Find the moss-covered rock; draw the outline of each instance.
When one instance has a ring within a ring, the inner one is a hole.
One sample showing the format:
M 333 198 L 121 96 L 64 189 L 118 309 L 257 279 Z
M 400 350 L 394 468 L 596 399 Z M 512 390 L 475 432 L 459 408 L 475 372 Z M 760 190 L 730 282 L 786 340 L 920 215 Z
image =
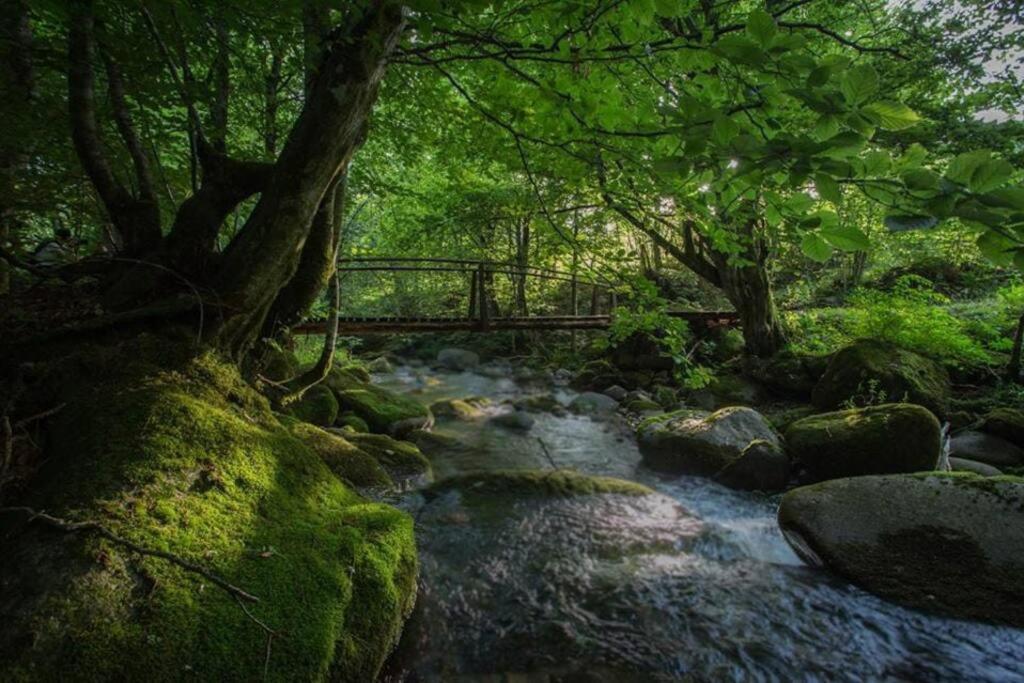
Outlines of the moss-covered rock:
M 1019 447 L 1024 448 L 1024 411 L 1011 408 L 996 408 L 987 413 L 983 419 L 981 430 L 1007 440 Z
M 860 340 L 842 349 L 832 357 L 823 375 L 814 388 L 811 401 L 818 410 L 832 410 L 848 405 L 866 405 L 875 403 L 902 402 L 918 404 L 941 416 L 948 411 L 951 391 L 948 373 L 940 364 L 920 355 L 876 340 Z
M 325 464 L 337 475 L 354 486 L 389 488 L 395 484 L 388 472 L 377 459 L 349 441 L 346 436 L 336 431 L 329 432 L 308 424 L 299 422 L 291 427 L 292 433 L 318 454 Z
M 0 680 L 321 680 L 372 681 L 395 642 L 415 596 L 416 556 L 411 518 L 396 509 L 367 501 L 342 483 L 316 453 L 277 420 L 263 399 L 243 383 L 233 368 L 212 355 L 187 358 L 188 340 L 178 346 L 143 336 L 117 347 L 83 352 L 51 368 L 58 388 L 51 399 L 66 403 L 50 424 L 46 466 L 22 504 L 71 520 L 93 520 L 139 546 L 170 552 L 202 567 L 259 598 L 248 612 L 279 634 L 268 649 L 267 633 L 244 612 L 235 598 L 205 578 L 158 557 L 143 556 L 91 533 L 58 534 L 19 515 L 1 515 L 0 592 Z
M 924 407 L 910 404 L 887 404 L 878 406 L 840 411 L 811 416 L 792 423 L 784 434 L 790 456 L 805 468 L 805 481 L 811 482 L 853 476 L 935 470 L 940 456 L 941 434 L 939 422 L 933 414 Z
M 367 433 L 370 431 L 366 421 L 353 413 L 349 412 L 341 413 L 335 423 L 339 428 L 346 428 L 357 433 Z
M 993 621 L 1024 627 L 1024 491 L 1024 479 L 1009 477 L 986 477 L 962 473 L 933 473 L 925 475 L 886 475 L 834 480 L 793 490 L 782 498 L 778 521 L 790 545 L 810 564 L 820 564 L 880 596 L 921 609 L 939 611 L 956 617 Z
M 628 388 L 635 388 L 636 383 L 629 378 L 625 377 L 622 372 L 606 360 L 600 359 L 587 362 L 571 380 L 570 385 L 577 390 L 603 391 L 610 387 L 618 385 Z
M 949 461 L 950 469 L 955 472 L 969 472 L 988 477 L 991 476 L 999 476 L 1004 473 L 994 466 L 980 462 L 963 458 L 954 457 L 950 456 Z
M 687 474 L 714 478 L 726 485 L 745 489 L 778 490 L 788 481 L 789 462 L 782 450 L 779 437 L 765 418 L 751 408 L 729 407 L 713 413 L 697 410 L 685 409 L 646 419 L 638 426 L 638 444 L 645 464 L 652 468 L 677 474 Z
M 651 489 L 638 483 L 606 477 L 585 475 L 571 470 L 498 470 L 462 475 L 445 479 L 432 485 L 423 493 L 429 498 L 452 490 L 481 495 L 513 495 L 517 497 L 532 496 L 574 496 L 600 494 L 645 495 L 654 493 Z
M 562 415 L 566 414 L 566 409 L 552 394 L 539 394 L 523 397 L 518 399 L 513 402 L 514 407 L 519 410 L 536 413 L 546 412 L 556 415 Z
M 347 369 L 333 369 L 325 383 L 334 393 L 343 410 L 353 413 L 364 420 L 372 432 L 396 435 L 432 424 L 433 417 L 427 408 L 413 399 L 396 393 L 364 381 L 358 374 Z
M 470 398 L 466 399 L 445 399 L 434 402 L 430 407 L 430 411 L 436 419 L 451 419 L 465 421 L 472 421 L 480 419 L 485 415 L 480 408 L 490 402 L 486 399 Z
M 705 387 L 690 393 L 690 402 L 706 410 L 714 410 L 722 407 L 737 406 L 751 406 L 760 404 L 765 398 L 764 391 L 755 381 L 738 374 L 723 374 L 716 377 Z
M 622 406 L 629 412 L 639 414 L 643 414 L 657 411 L 660 412 L 663 410 L 663 406 L 659 403 L 651 400 L 641 399 L 636 399 L 627 402 Z
M 397 481 L 415 480 L 419 482 L 429 480 L 432 470 L 430 463 L 417 446 L 413 442 L 397 440 L 385 435 L 373 434 L 344 434 L 345 439 L 372 457 Z
M 827 369 L 830 357 L 795 353 L 789 350 L 784 350 L 767 359 L 751 358 L 745 359 L 745 371 L 772 392 L 780 395 L 803 399 L 810 398 L 814 388 Z
M 287 406 L 288 413 L 302 421 L 322 427 L 332 426 L 336 421 L 339 411 L 339 404 L 333 392 L 323 384 L 317 384 L 305 391 L 301 398 Z
M 295 355 L 291 352 L 267 343 L 258 362 L 258 374 L 274 382 L 284 382 L 297 376 L 300 371 L 300 365 Z

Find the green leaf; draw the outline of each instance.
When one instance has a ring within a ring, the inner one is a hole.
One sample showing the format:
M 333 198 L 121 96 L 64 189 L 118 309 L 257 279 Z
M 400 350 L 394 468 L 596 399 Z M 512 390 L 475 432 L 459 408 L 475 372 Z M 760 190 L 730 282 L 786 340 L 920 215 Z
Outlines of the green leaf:
M 668 157 L 654 160 L 652 165 L 654 170 L 661 174 L 684 174 L 690 170 L 690 162 L 687 158 L 681 157 Z
M 979 150 L 961 154 L 954 158 L 947 169 L 945 177 L 950 180 L 968 186 L 975 172 L 980 167 L 991 159 L 991 152 L 987 150 Z
M 816 87 L 820 87 L 826 84 L 830 78 L 832 73 L 832 67 L 829 65 L 820 65 L 813 69 L 808 76 L 807 81 L 807 85 L 812 88 Z
M 920 116 L 912 109 L 903 103 L 887 100 L 882 100 L 868 105 L 862 108 L 862 112 L 876 120 L 881 127 L 887 130 L 897 131 L 909 128 L 917 124 L 920 120 Z
M 835 116 L 826 114 L 821 116 L 816 123 L 812 131 L 814 138 L 819 141 L 826 140 L 834 136 L 839 133 L 840 127 L 839 119 Z
M 821 174 L 814 175 L 814 184 L 820 196 L 824 199 L 838 205 L 842 202 L 842 196 L 840 187 L 837 181 L 829 175 Z
M 736 63 L 751 65 L 761 65 L 767 56 L 760 47 L 745 36 L 734 34 L 729 34 L 717 41 L 713 47 L 713 51 Z
M 830 245 L 841 250 L 850 252 L 867 250 L 870 246 L 870 242 L 866 235 L 857 227 L 853 225 L 843 224 L 826 230 L 822 230 L 822 236 Z
M 786 212 L 793 215 L 801 215 L 807 212 L 815 203 L 814 199 L 805 193 L 796 193 L 785 200 L 783 207 Z
M 907 149 L 897 162 L 897 166 L 901 169 L 915 168 L 921 166 L 927 157 L 927 151 L 920 143 L 912 143 Z
M 864 175 L 870 177 L 877 177 L 887 175 L 891 167 L 891 159 L 887 151 L 875 150 L 866 154 L 862 160 Z
M 1014 169 L 1008 162 L 1002 159 L 993 159 L 982 164 L 973 172 L 968 183 L 968 187 L 972 192 L 983 193 L 999 188 L 1008 180 L 1013 173 Z
M 766 48 L 770 46 L 777 32 L 777 27 L 774 18 L 762 9 L 756 9 L 749 14 L 746 24 L 746 30 L 748 34 L 762 46 Z
M 981 234 L 977 241 L 977 245 L 982 254 L 991 261 L 998 265 L 1010 265 L 1014 260 L 1014 254 L 1016 249 L 1021 245 L 995 231 L 990 230 Z
M 938 224 L 938 219 L 932 216 L 922 215 L 905 215 L 893 214 L 885 217 L 884 222 L 887 229 L 891 232 L 900 232 L 929 229 Z
M 923 191 L 937 189 L 941 178 L 934 172 L 928 169 L 920 168 L 911 168 L 903 173 L 901 176 L 904 183 L 909 189 Z
M 822 237 L 815 233 L 806 233 L 802 238 L 800 246 L 804 254 L 809 258 L 817 262 L 822 263 L 828 261 L 832 254 L 833 249 Z
M 879 88 L 879 77 L 877 71 L 871 65 L 858 65 L 845 72 L 840 81 L 840 90 L 848 103 L 854 105 L 860 104 L 868 100 Z
M 1016 209 L 1024 211 L 1024 187 L 1008 187 L 1006 188 L 997 189 L 986 194 L 979 199 L 986 205 L 999 208 Z
M 739 133 L 739 126 L 727 116 L 722 115 L 716 117 L 712 127 L 712 137 L 715 143 L 724 146 L 729 144 Z

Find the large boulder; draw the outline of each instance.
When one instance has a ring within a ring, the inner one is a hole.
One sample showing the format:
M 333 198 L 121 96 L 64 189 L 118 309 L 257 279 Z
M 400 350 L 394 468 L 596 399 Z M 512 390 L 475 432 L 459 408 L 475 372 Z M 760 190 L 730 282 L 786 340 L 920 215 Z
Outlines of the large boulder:
M 820 410 L 834 410 L 845 406 L 889 402 L 906 402 L 924 406 L 937 415 L 944 415 L 948 409 L 951 390 L 949 377 L 944 367 L 938 363 L 915 353 L 875 340 L 860 340 L 849 345 L 833 355 L 824 373 L 813 389 L 812 404 Z
M 388 474 L 393 480 L 404 485 L 414 482 L 418 484 L 428 482 L 432 476 L 432 468 L 429 461 L 414 442 L 393 439 L 387 435 L 350 433 L 345 432 L 341 435 L 353 445 L 374 459 Z
M 474 352 L 462 349 L 454 348 L 445 348 L 438 353 L 437 362 L 446 369 L 456 371 L 462 371 L 474 369 L 479 365 L 480 361 L 479 355 Z
M 996 408 L 985 415 L 980 429 L 985 432 L 1002 438 L 1024 449 L 1024 411 L 1012 408 Z
M 1024 450 L 1007 440 L 991 434 L 977 431 L 966 431 L 952 436 L 949 455 L 975 461 L 998 467 L 1015 467 L 1024 465 Z
M 346 438 L 353 434 L 337 430 L 329 432 L 305 423 L 299 422 L 291 426 L 290 430 L 293 435 L 301 440 L 320 457 L 323 462 L 336 474 L 348 483 L 358 487 L 389 488 L 393 487 L 394 483 L 390 475 L 375 458 L 355 445 Z
M 612 414 L 618 409 L 619 403 L 614 399 L 604 394 L 595 392 L 583 392 L 574 398 L 569 405 L 569 409 L 578 414 L 590 415 L 595 416 Z
M 967 473 L 934 473 L 930 474 L 871 476 L 829 481 L 791 491 L 782 498 L 778 519 L 784 535 L 796 551 L 810 564 L 822 565 L 864 588 L 886 598 L 919 608 L 940 611 L 954 616 L 1024 626 L 1024 502 L 1024 479 L 1009 477 L 986 478 Z
M 789 477 L 789 462 L 782 449 L 779 437 L 770 424 L 760 413 L 745 407 L 730 407 L 711 413 L 698 410 L 686 409 L 647 419 L 638 428 L 639 448 L 644 461 L 651 468 L 676 474 L 687 474 L 714 478 L 725 485 L 743 489 L 776 490 L 783 489 Z
M 708 410 L 714 410 L 722 407 L 735 406 L 749 406 L 761 404 L 765 397 L 763 389 L 759 384 L 746 377 L 736 374 L 723 374 L 713 378 L 708 385 L 690 393 L 690 401 L 701 408 Z
M 433 417 L 427 408 L 413 399 L 362 380 L 360 376 L 346 369 L 334 369 L 323 383 L 333 391 L 342 409 L 363 419 L 373 432 L 400 436 L 409 431 L 431 425 L 433 421 Z
M 962 458 L 954 457 L 949 457 L 949 461 L 950 469 L 955 472 L 970 472 L 988 477 L 1001 475 L 1002 471 L 995 467 L 984 463 Z
M 751 377 L 773 392 L 778 394 L 800 398 L 809 398 L 815 386 L 825 372 L 829 362 L 829 357 L 796 353 L 788 350 L 784 350 L 766 359 L 752 357 L 745 360 L 745 371 Z
M 861 475 L 927 471 L 936 469 L 941 449 L 941 430 L 937 418 L 924 407 L 908 404 L 886 404 L 878 406 L 845 410 L 811 416 L 792 423 L 784 433 L 790 457 L 804 466 L 804 481 L 810 482 Z

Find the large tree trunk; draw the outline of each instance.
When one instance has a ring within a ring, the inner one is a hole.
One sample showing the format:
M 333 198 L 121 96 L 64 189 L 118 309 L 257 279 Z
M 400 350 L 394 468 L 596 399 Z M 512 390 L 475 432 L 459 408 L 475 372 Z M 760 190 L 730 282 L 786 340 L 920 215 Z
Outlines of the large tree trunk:
M 392 3 L 374 3 L 352 30 L 334 38 L 306 103 L 285 144 L 268 184 L 248 221 L 225 253 L 217 288 L 224 303 L 222 322 L 216 326 L 216 344 L 240 356 L 254 341 L 277 294 L 296 272 L 314 217 L 324 197 L 364 139 L 368 117 L 375 102 L 388 57 L 396 45 L 404 23 L 402 7 Z

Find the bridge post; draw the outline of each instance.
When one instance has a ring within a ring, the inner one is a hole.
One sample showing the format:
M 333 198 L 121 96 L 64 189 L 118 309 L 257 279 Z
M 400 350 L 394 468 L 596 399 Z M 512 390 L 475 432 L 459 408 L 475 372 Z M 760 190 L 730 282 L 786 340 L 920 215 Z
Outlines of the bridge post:
M 478 272 L 472 269 L 470 272 L 470 287 L 468 311 L 467 316 L 471 318 L 475 317 L 477 314 L 477 306 Z
M 478 318 L 481 331 L 487 331 L 490 325 L 489 320 L 489 315 L 488 298 L 486 290 L 486 272 L 485 274 L 486 265 L 482 263 L 478 266 L 477 275 L 477 285 L 476 290 L 479 315 Z

